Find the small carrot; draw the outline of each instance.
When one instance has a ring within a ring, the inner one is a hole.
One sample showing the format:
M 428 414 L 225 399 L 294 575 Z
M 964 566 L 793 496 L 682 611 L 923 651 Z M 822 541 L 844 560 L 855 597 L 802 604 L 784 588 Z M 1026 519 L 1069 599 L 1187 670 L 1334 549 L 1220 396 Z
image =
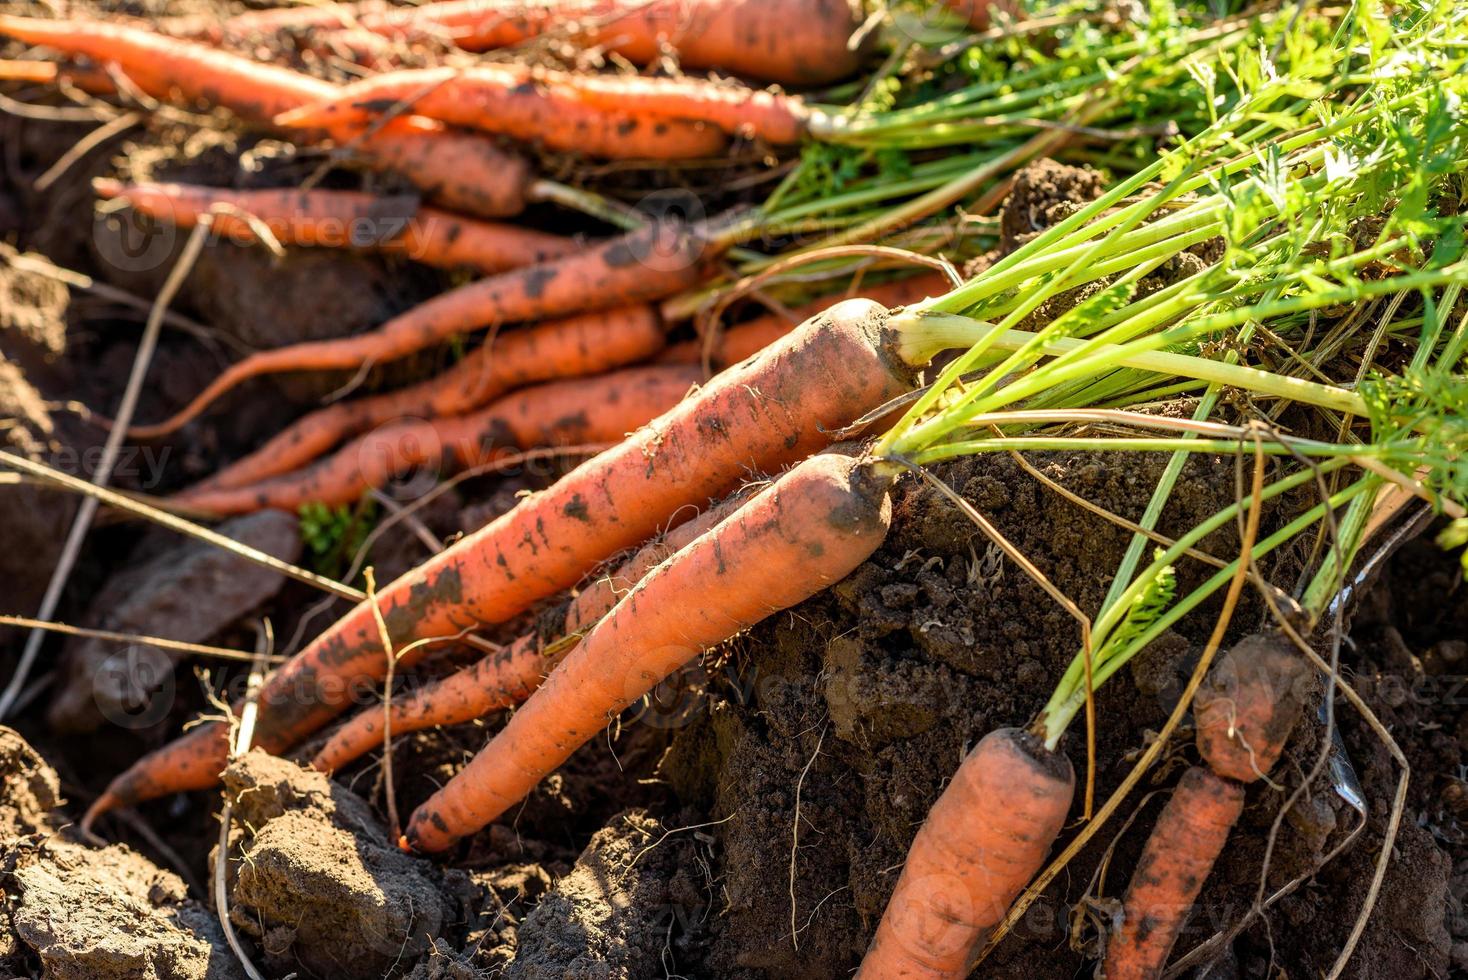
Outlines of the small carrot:
M 487 325 L 565 316 L 660 299 L 698 283 L 712 251 L 699 229 L 674 222 L 658 222 L 569 256 L 492 276 L 444 293 L 396 317 L 370 333 L 333 340 L 303 343 L 254 354 L 231 366 L 177 414 L 162 423 L 131 428 L 134 438 L 153 438 L 169 434 L 197 416 L 218 397 L 249 378 L 285 371 L 355 369 L 364 364 L 390 362 L 452 337 Z
M 529 384 L 594 374 L 645 360 L 664 345 L 664 328 L 654 308 L 643 305 L 547 321 L 521 330 L 509 331 L 479 345 L 450 369 L 435 377 L 397 391 L 349 401 L 341 401 L 304 416 L 255 451 L 193 487 L 191 491 L 236 488 L 301 468 L 347 438 L 403 418 L 441 418 L 468 413 L 509 391 Z
M 1196 740 L 1208 767 L 1192 767 L 1185 775 L 1155 824 L 1123 899 L 1123 919 L 1107 946 L 1104 970 L 1106 980 L 1153 980 L 1161 975 L 1183 925 L 1244 804 L 1245 785 L 1265 776 L 1278 758 L 1302 711 L 1309 668 L 1279 634 L 1259 634 L 1245 638 L 1215 664 L 1194 700 Z
M 332 98 L 338 89 L 331 83 L 277 66 L 123 24 L 88 21 L 62 21 L 0 15 L 0 35 L 93 60 L 100 65 L 113 64 L 142 92 L 159 100 L 224 107 L 249 123 L 264 124 L 285 111 Z M 524 209 L 533 177 L 526 162 L 478 136 L 450 131 L 436 123 L 412 117 L 394 120 L 375 134 L 346 126 L 325 134 L 339 143 L 349 143 L 370 167 L 398 172 L 447 206 L 487 216 L 515 215 Z
M 796 466 L 726 519 L 655 568 L 597 624 L 471 763 L 413 813 L 405 833 L 406 844 L 417 851 L 438 852 L 485 825 L 515 804 L 620 713 L 693 657 L 779 610 L 795 605 L 853 571 L 884 539 L 892 512 L 887 492 L 892 477 L 860 460 L 824 453 Z
M 827 445 L 830 434 L 911 388 L 915 376 L 896 348 L 899 339 L 885 330 L 886 310 L 868 301 L 852 300 L 834 307 L 747 362 L 714 377 L 703 389 L 619 444 L 382 589 L 378 598 L 395 646 L 423 638 L 455 636 L 466 624 L 503 622 L 577 582 L 601 561 L 647 540 L 682 507 L 694 506 L 736 488 L 749 473 L 773 472 Z M 353 688 L 380 679 L 387 668 L 372 607 L 362 602 L 271 675 L 261 693 L 256 739 L 266 750 L 280 752 L 321 727 L 350 703 Z M 175 777 L 192 781 L 200 764 L 220 773 L 227 758 L 226 725 L 218 723 L 196 727 L 187 735 L 142 758 L 114 780 L 91 814 L 167 794 Z
M 686 119 L 638 111 L 635 99 L 628 108 L 600 108 L 589 106 L 556 75 L 510 66 L 493 65 L 467 68 L 448 67 L 399 71 L 376 75 L 337 91 L 330 100 L 289 111 L 274 118 L 277 126 L 310 130 L 365 126 L 377 115 L 405 104 L 414 114 L 458 126 L 489 131 L 554 150 L 612 159 L 688 160 L 718 156 L 725 150 L 726 138 L 720 130 L 691 116 Z
M 20 82 L 42 85 L 55 85 L 63 81 L 91 94 L 105 95 L 115 93 L 116 86 L 105 72 L 48 61 L 20 60 L 0 60 L 0 82 Z
M 931 810 L 913 843 L 895 889 L 857 975 L 858 980 L 886 980 L 899 977 L 948 978 L 959 980 L 969 974 L 978 949 L 1040 866 L 1063 825 L 1073 797 L 1074 772 L 1065 756 L 1047 750 L 1038 738 L 1017 728 L 993 730 L 969 753 Z
M 381 34 L 412 39 L 414 35 L 446 38 L 465 50 L 479 51 L 515 45 L 548 34 L 564 35 L 584 48 L 604 47 L 642 65 L 657 63 L 671 49 L 684 69 L 715 69 L 786 84 L 823 85 L 854 73 L 866 51 L 848 44 L 863 20 L 859 7 L 848 0 L 520 0 L 440 0 L 405 9 L 384 9 L 374 0 L 362 3 L 302 8 L 265 19 L 264 14 L 246 14 L 225 23 L 225 33 L 240 34 L 240 27 L 257 30 L 359 28 Z
M 570 653 L 582 632 L 592 627 L 652 569 L 728 516 L 749 497 L 741 492 L 708 509 L 650 542 L 611 572 L 597 577 L 569 603 L 551 647 L 546 650 L 538 630 L 520 637 L 501 653 L 490 655 L 415 692 L 394 699 L 389 708 L 392 732 L 403 733 L 463 723 L 523 701 L 540 685 L 545 675 Z M 333 772 L 383 744 L 383 710 L 367 708 L 338 729 L 316 754 L 311 764 L 321 771 Z
M 733 84 L 718 84 L 702 80 L 534 71 L 520 66 L 496 65 L 465 68 L 412 69 L 380 74 L 342 88 L 331 101 L 289 111 L 274 120 L 278 126 L 311 128 L 368 123 L 374 115 L 402 102 L 416 114 L 462 126 L 486 130 L 564 150 L 575 150 L 604 157 L 659 157 L 706 156 L 720 148 L 722 140 L 686 138 L 675 145 L 670 137 L 695 122 L 731 135 L 759 138 L 774 144 L 798 144 L 809 131 L 828 132 L 836 122 L 789 96 Z
M 205 489 L 176 495 L 173 502 L 193 510 L 221 517 L 272 508 L 294 512 L 307 502 L 337 506 L 353 502 L 369 491 L 414 468 L 435 468 L 450 461 L 463 468 L 487 462 L 508 450 L 615 441 L 674 406 L 698 380 L 701 373 L 690 367 L 670 365 L 627 369 L 595 378 L 550 382 L 505 396 L 484 409 L 461 416 L 396 422 L 356 439 L 331 456 L 306 470 L 231 489 Z
M 125 201 L 136 211 L 183 228 L 192 228 L 205 213 L 212 216 L 214 233 L 241 241 L 255 241 L 258 232 L 247 217 L 262 223 L 281 244 L 370 249 L 398 255 L 438 268 L 466 268 L 492 273 L 572 254 L 585 247 L 575 239 L 510 225 L 476 220 L 435 208 L 418 206 L 411 199 L 387 198 L 359 191 L 282 189 L 236 190 L 175 183 L 144 183 L 128 185 L 110 178 L 94 179 L 93 188 L 100 198 Z

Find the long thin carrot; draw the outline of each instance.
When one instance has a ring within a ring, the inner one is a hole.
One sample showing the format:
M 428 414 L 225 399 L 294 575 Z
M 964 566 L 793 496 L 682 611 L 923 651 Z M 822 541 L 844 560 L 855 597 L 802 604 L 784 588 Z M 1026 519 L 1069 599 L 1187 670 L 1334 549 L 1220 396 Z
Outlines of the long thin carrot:
M 338 88 L 330 83 L 280 67 L 122 24 L 90 21 L 61 21 L 0 15 L 0 35 L 115 66 L 140 90 L 158 100 L 225 107 L 245 121 L 266 126 L 276 116 L 291 109 L 333 98 Z M 324 134 L 340 143 L 349 142 L 370 167 L 398 172 L 447 206 L 487 216 L 515 215 L 523 210 L 533 176 L 526 161 L 475 135 L 450 131 L 428 120 L 403 117 L 372 133 L 345 126 Z
M 773 472 L 827 445 L 831 434 L 912 387 L 914 375 L 885 329 L 886 310 L 868 301 L 852 300 L 833 308 L 747 362 L 716 376 L 699 392 L 620 443 L 378 592 L 395 646 L 422 638 L 454 636 L 467 625 L 507 621 L 541 600 L 571 586 L 607 557 L 646 541 L 682 507 L 697 506 L 738 486 L 750 473 Z M 277 753 L 318 729 L 350 703 L 354 687 L 380 680 L 387 668 L 371 607 L 363 602 L 274 673 L 261 693 L 256 743 Z M 115 807 L 212 783 L 226 763 L 226 727 L 218 723 L 195 728 L 186 736 L 141 759 L 115 779 L 92 809 L 91 817 Z
M 111 178 L 93 180 L 94 191 L 103 199 L 122 200 L 141 213 L 186 229 L 194 226 L 202 215 L 210 214 L 215 233 L 242 242 L 256 241 L 257 231 L 248 218 L 262 223 L 281 244 L 370 249 L 397 255 L 440 268 L 468 268 L 491 274 L 572 254 L 586 247 L 576 239 L 506 224 L 477 220 L 438 209 L 358 191 L 284 188 L 278 189 L 238 190 L 174 183 L 144 183 L 128 185 Z
M 22 60 L 0 60 L 0 82 L 20 82 L 43 85 L 55 85 L 62 80 L 92 94 L 113 94 L 117 87 L 104 72 L 50 61 Z
M 539 630 L 523 635 L 506 648 L 410 694 L 395 698 L 389 708 L 392 732 L 406 733 L 432 727 L 460 724 L 523 701 L 542 683 L 544 676 L 572 651 L 581 633 L 593 626 L 650 571 L 728 516 L 749 497 L 739 492 L 656 538 L 610 572 L 595 578 L 570 601 L 551 646 L 546 648 Z M 368 707 L 339 728 L 313 757 L 312 765 L 321 771 L 333 772 L 382 744 L 384 711 Z
M 171 433 L 201 413 L 212 401 L 249 378 L 285 371 L 348 369 L 398 359 L 434 344 L 487 325 L 564 316 L 661 299 L 698 283 L 713 252 L 698 229 L 675 222 L 659 222 L 563 258 L 495 275 L 448 291 L 396 317 L 370 333 L 334 340 L 302 343 L 254 354 L 232 365 L 181 411 L 159 424 L 133 427 L 129 433 L 136 438 L 153 438 Z
M 555 73 L 534 73 L 517 66 L 490 65 L 465 68 L 449 67 L 400 71 L 375 75 L 338 91 L 330 100 L 286 112 L 273 120 L 278 127 L 314 129 L 365 126 L 377 115 L 405 103 L 413 113 L 450 124 L 497 133 L 553 150 L 613 159 L 687 160 L 719 156 L 728 142 L 723 132 L 692 114 L 684 118 L 638 110 L 635 98 L 626 108 L 590 106 Z
M 1123 920 L 1108 943 L 1103 975 L 1109 980 L 1152 980 L 1160 976 L 1190 911 L 1244 805 L 1245 785 L 1265 776 L 1277 760 L 1301 714 L 1311 675 L 1307 664 L 1279 634 L 1247 636 L 1214 665 L 1194 701 L 1196 741 L 1208 768 L 1194 767 L 1186 773 L 1155 824 L 1123 899 Z
M 967 976 L 980 945 L 1038 869 L 1062 827 L 1073 798 L 1074 773 L 1066 757 L 1048 751 L 1037 737 L 1013 728 L 991 731 L 967 756 L 931 810 L 912 845 L 900 877 L 857 975 L 858 980 L 916 977 L 960 979 Z
M 674 406 L 702 376 L 689 366 L 664 365 L 627 369 L 595 378 L 550 382 L 507 395 L 483 409 L 460 416 L 400 421 L 355 439 L 333 455 L 304 470 L 232 489 L 205 489 L 176 495 L 174 502 L 193 510 L 223 517 L 273 508 L 294 512 L 307 502 L 337 506 L 357 500 L 363 494 L 416 467 L 433 469 L 451 462 L 463 468 L 478 465 L 510 450 L 562 445 L 614 442 Z
M 655 568 L 596 625 L 472 762 L 413 813 L 405 833 L 406 844 L 417 851 L 438 852 L 488 823 L 515 804 L 621 712 L 702 651 L 778 611 L 798 603 L 850 573 L 879 546 L 890 522 L 889 476 L 854 458 L 824 453 L 796 466 L 725 520 Z
M 520 330 L 506 332 L 478 345 L 451 368 L 437 376 L 403 389 L 356 400 L 340 401 L 304 416 L 253 452 L 191 488 L 196 491 L 240 487 L 298 469 L 310 463 L 344 439 L 397 420 L 441 418 L 468 413 L 511 390 L 529 384 L 594 374 L 644 360 L 663 347 L 665 332 L 655 309 L 642 305 L 548 321 Z
M 598 156 L 682 158 L 671 155 L 706 156 L 722 147 L 722 138 L 673 142 L 670 136 L 697 122 L 731 135 L 756 137 L 775 144 L 798 144 L 812 125 L 825 125 L 825 117 L 811 112 L 797 99 L 775 92 L 698 80 L 535 71 L 520 66 L 494 65 L 465 68 L 412 69 L 380 74 L 346 86 L 331 101 L 293 110 L 275 118 L 278 126 L 314 128 L 343 124 L 362 125 L 394 104 L 407 103 L 413 113 L 445 122 L 499 133 L 561 149 L 572 149 Z
M 859 7 L 848 0 L 529 0 L 441 0 L 406 9 L 384 9 L 375 1 L 309 9 L 266 18 L 249 13 L 225 24 L 226 32 L 244 30 L 361 28 L 381 34 L 412 39 L 415 35 L 445 38 L 471 52 L 511 46 L 554 32 L 587 47 L 605 47 L 639 64 L 654 64 L 671 50 L 685 69 L 714 69 L 794 85 L 823 85 L 854 73 L 865 51 L 848 43 L 863 20 Z
M 719 369 L 741 361 L 763 349 L 812 317 L 818 315 L 851 295 L 847 292 L 827 295 L 790 309 L 788 313 L 770 312 L 721 331 L 708 351 L 710 364 Z M 944 275 L 926 273 L 899 280 L 862 287 L 862 296 L 889 308 L 905 306 L 946 291 L 952 285 Z M 658 356 L 657 361 L 665 363 L 701 363 L 705 352 L 704 339 L 696 338 L 671 345 Z

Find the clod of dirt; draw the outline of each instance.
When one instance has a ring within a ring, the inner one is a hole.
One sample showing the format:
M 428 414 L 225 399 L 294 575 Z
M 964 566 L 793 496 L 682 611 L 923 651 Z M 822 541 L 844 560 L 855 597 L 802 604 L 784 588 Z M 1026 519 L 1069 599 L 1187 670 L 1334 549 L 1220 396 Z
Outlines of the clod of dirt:
M 0 243 L 0 344 L 7 356 L 27 366 L 53 360 L 65 353 L 67 324 L 66 315 L 70 300 L 68 288 L 57 280 L 15 268 L 10 260 L 18 254 L 12 247 Z
M 1082 205 L 1099 197 L 1106 190 L 1106 180 L 1100 172 L 1089 167 L 1076 167 L 1043 158 L 1026 166 L 1015 175 L 1013 186 L 1001 213 L 1000 228 L 1000 252 L 1008 253 L 1077 210 Z
M 274 596 L 285 582 L 279 574 L 212 546 L 189 538 L 115 574 L 97 594 L 86 617 L 86 625 L 118 632 L 150 634 L 188 642 L 204 642 Z M 142 645 L 121 647 L 112 642 L 80 638 L 70 641 L 63 650 L 64 682 L 52 700 L 47 719 L 56 730 L 90 733 L 107 721 L 140 728 L 161 719 L 171 706 L 172 672 L 182 654 Z M 302 550 L 297 518 L 282 511 L 265 511 L 229 521 L 218 529 L 227 537 L 288 562 L 296 562 Z
M 695 879 L 694 862 L 689 861 L 692 837 L 666 833 L 665 827 L 641 809 L 621 813 L 594 835 L 572 870 L 538 903 L 519 928 L 519 952 L 502 976 L 509 980 L 631 980 L 663 974 L 661 954 L 680 931 L 679 944 L 688 942 L 703 898 L 703 885 Z
M 64 821 L 51 811 L 60 803 L 57 776 L 15 731 L 0 726 L 0 829 L 0 899 L 3 903 L 3 920 L 0 924 L 0 965 L 16 976 L 43 975 L 50 980 L 237 980 L 243 976 L 215 918 L 199 904 L 187 898 L 184 882 L 121 844 L 93 849 L 51 829 Z
M 399 975 L 430 950 L 453 911 L 444 897 L 441 879 L 428 863 L 413 859 L 393 847 L 363 801 L 321 774 L 257 750 L 232 764 L 223 776 L 234 810 L 231 856 L 230 915 L 237 928 L 260 942 L 265 966 L 279 976 L 302 968 L 326 980 Z

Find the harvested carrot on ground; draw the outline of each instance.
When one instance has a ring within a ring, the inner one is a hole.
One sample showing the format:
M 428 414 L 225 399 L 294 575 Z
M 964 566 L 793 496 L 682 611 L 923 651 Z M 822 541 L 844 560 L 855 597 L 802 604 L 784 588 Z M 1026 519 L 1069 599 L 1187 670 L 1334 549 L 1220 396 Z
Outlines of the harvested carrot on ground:
M 507 395 L 485 408 L 465 415 L 404 421 L 385 426 L 352 441 L 330 457 L 305 470 L 230 489 L 199 489 L 174 496 L 174 502 L 192 510 L 222 516 L 273 508 L 294 512 L 307 502 L 340 506 L 412 469 L 450 463 L 469 468 L 512 450 L 575 444 L 615 442 L 676 404 L 702 376 L 689 366 L 663 365 L 627 369 L 594 378 L 550 382 Z
M 894 977 L 967 977 L 980 945 L 1039 868 L 1063 825 L 1073 797 L 1074 773 L 1065 755 L 1047 749 L 1039 737 L 1012 727 L 991 732 L 969 753 L 931 810 L 912 845 L 900 878 L 857 976 L 861 980 L 883 980 Z
M 523 701 L 542 683 L 544 676 L 571 652 L 582 632 L 591 628 L 652 569 L 728 516 L 749 497 L 742 491 L 681 524 L 651 542 L 613 570 L 594 579 L 569 602 L 557 633 L 546 637 L 536 630 L 520 637 L 502 652 L 490 655 L 415 692 L 395 698 L 389 708 L 392 732 L 403 733 L 463 723 Z M 314 756 L 312 766 L 323 771 L 333 772 L 383 744 L 384 711 L 369 707 L 340 727 Z M 545 640 L 554 641 L 547 650 Z
M 752 473 L 776 471 L 827 445 L 831 434 L 912 387 L 915 372 L 894 350 L 881 306 L 854 299 L 833 308 L 749 361 L 717 376 L 697 393 L 622 442 L 382 589 L 378 597 L 395 646 L 430 637 L 452 637 L 468 624 L 503 622 L 577 582 L 601 561 L 647 540 L 681 509 L 730 492 Z M 350 703 L 354 687 L 380 680 L 387 668 L 371 606 L 363 602 L 270 676 L 261 694 L 256 743 L 276 753 L 318 729 Z M 89 815 L 173 792 L 212 785 L 226 760 L 226 725 L 204 725 L 137 762 L 113 781 Z M 403 659 L 408 667 L 422 649 Z
M 210 214 L 215 234 L 243 241 L 255 241 L 257 232 L 245 215 L 263 224 L 281 244 L 370 249 L 398 255 L 442 269 L 466 268 L 492 273 L 572 254 L 586 247 L 575 239 L 511 225 L 473 219 L 439 209 L 417 205 L 411 198 L 390 198 L 359 191 L 284 188 L 280 189 L 235 190 L 175 183 L 128 184 L 101 177 L 92 183 L 99 198 L 124 201 L 141 213 L 184 228 L 193 227 L 203 215 Z
M 313 128 L 364 124 L 397 105 L 407 106 L 410 112 L 447 123 L 494 132 L 564 150 L 574 149 L 597 156 L 683 158 L 709 155 L 721 148 L 724 134 L 755 137 L 777 144 L 799 143 L 808 133 L 818 136 L 836 129 L 838 118 L 807 108 L 800 100 L 778 93 L 700 80 L 535 71 L 520 66 L 493 65 L 476 67 L 415 69 L 379 74 L 341 88 L 331 101 L 291 110 L 275 119 L 277 126 Z M 687 127 L 696 123 L 703 127 L 690 132 Z
M 91 94 L 105 95 L 116 92 L 116 86 L 105 72 L 95 69 L 86 69 L 71 65 L 48 61 L 24 60 L 0 60 L 0 82 L 21 82 L 44 85 L 55 85 L 63 81 Z
M 478 0 L 442 0 L 408 8 L 386 9 L 376 0 L 358 3 L 244 14 L 225 23 L 219 37 L 279 29 L 320 30 L 359 28 L 394 37 L 447 39 L 465 50 L 478 51 L 511 46 L 545 35 L 563 36 L 583 47 L 604 47 L 640 64 L 654 64 L 671 50 L 684 69 L 715 69 L 793 85 L 822 85 L 850 75 L 861 63 L 865 51 L 848 44 L 864 19 L 860 8 L 849 0 Z M 211 27 L 200 21 L 196 30 L 209 33 Z
M 173 432 L 197 416 L 220 396 L 249 378 L 286 371 L 347 369 L 393 361 L 455 336 L 489 325 L 564 316 L 661 299 L 698 283 L 718 248 L 702 227 L 673 222 L 657 222 L 572 255 L 493 276 L 450 290 L 392 319 L 370 333 L 333 340 L 303 343 L 253 354 L 229 367 L 186 407 L 164 422 L 132 428 L 132 437 L 153 438 Z
M 465 414 L 516 388 L 535 383 L 589 375 L 643 361 L 664 345 L 665 331 L 656 311 L 647 305 L 629 307 L 553 320 L 494 336 L 476 345 L 463 359 L 440 375 L 400 390 L 354 400 L 338 402 L 300 418 L 260 448 L 190 488 L 190 492 L 240 487 L 304 467 L 344 439 L 397 420 L 439 418 Z
M 1311 675 L 1308 664 L 1281 634 L 1255 634 L 1238 643 L 1214 666 L 1193 701 L 1197 746 L 1207 766 L 1189 769 L 1156 822 L 1124 895 L 1122 924 L 1108 943 L 1103 975 L 1109 980 L 1152 980 L 1160 976 L 1193 905 L 1244 806 L 1245 785 L 1265 777 L 1279 757 L 1301 713 Z
M 893 473 L 871 462 L 833 454 L 816 455 L 787 472 L 733 514 L 655 568 L 594 627 L 472 762 L 412 814 L 404 836 L 406 847 L 425 852 L 440 852 L 513 806 L 621 712 L 707 648 L 824 589 L 853 571 L 884 539 L 892 511 L 887 492 Z M 687 597 L 717 595 L 718 601 L 690 603 Z
M 555 150 L 612 159 L 688 160 L 720 156 L 728 142 L 722 130 L 692 115 L 682 118 L 640 111 L 634 99 L 625 108 L 602 108 L 586 104 L 557 74 L 533 73 L 522 67 L 491 65 L 466 68 L 435 68 L 379 74 L 337 91 L 329 101 L 294 109 L 274 118 L 276 126 L 311 129 L 364 126 L 380 115 L 402 105 L 415 114 L 453 125 L 489 131 Z
M 106 64 L 113 64 L 143 93 L 160 100 L 226 108 L 245 121 L 263 125 L 287 110 L 333 98 L 338 88 L 331 83 L 270 64 L 122 24 L 91 21 L 59 21 L 0 14 L 0 35 Z M 525 160 L 476 135 L 451 131 L 426 119 L 398 118 L 373 134 L 347 126 L 322 134 L 351 147 L 370 167 L 398 172 L 443 204 L 485 216 L 514 215 L 524 209 L 534 178 Z

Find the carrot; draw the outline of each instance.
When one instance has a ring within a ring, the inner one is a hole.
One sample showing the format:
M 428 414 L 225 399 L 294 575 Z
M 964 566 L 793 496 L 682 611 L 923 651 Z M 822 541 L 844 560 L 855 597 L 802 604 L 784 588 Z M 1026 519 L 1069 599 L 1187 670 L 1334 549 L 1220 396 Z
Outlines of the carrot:
M 849 292 L 823 296 L 791 309 L 787 313 L 771 312 L 721 331 L 708 352 L 711 365 L 719 369 L 741 361 L 763 349 L 802 323 L 849 297 Z M 919 275 L 886 283 L 862 287 L 862 296 L 889 308 L 901 307 L 947 291 L 951 285 L 945 276 L 935 273 Z M 665 363 L 701 363 L 706 345 L 703 339 L 696 338 L 671 345 L 658 356 L 657 361 Z
M 0 34 L 105 64 L 114 63 L 143 93 L 161 100 L 225 107 L 247 122 L 262 124 L 291 109 L 332 98 L 338 89 L 331 83 L 273 65 L 122 24 L 85 21 L 60 21 L 0 15 Z M 456 133 L 426 119 L 399 118 L 371 135 L 346 126 L 324 134 L 341 143 L 350 141 L 369 167 L 397 172 L 448 206 L 486 216 L 514 215 L 523 210 L 533 176 L 524 160 L 472 134 Z
M 492 65 L 466 68 L 448 67 L 400 71 L 376 75 L 338 90 L 330 100 L 285 112 L 273 120 L 278 127 L 312 129 L 365 126 L 377 115 L 406 104 L 414 114 L 450 124 L 497 133 L 554 150 L 613 159 L 685 160 L 719 156 L 727 142 L 722 131 L 693 117 L 681 118 L 622 108 L 599 109 L 588 105 L 555 74 L 531 72 L 523 67 Z
M 336 506 L 355 501 L 364 493 L 415 467 L 434 468 L 451 461 L 464 468 L 486 462 L 513 449 L 616 441 L 677 403 L 702 376 L 691 367 L 670 365 L 627 369 L 591 379 L 557 381 L 513 393 L 474 413 L 446 418 L 404 421 L 380 428 L 347 444 L 337 453 L 308 469 L 233 489 L 206 489 L 177 495 L 174 502 L 194 510 L 220 516 L 248 513 L 269 508 L 293 511 L 310 502 Z
M 858 980 L 885 980 L 899 977 L 966 978 L 980 945 L 1038 869 L 1062 827 L 1073 797 L 1074 773 L 1066 756 L 1048 751 L 1037 737 L 1019 729 L 1009 728 L 992 731 L 969 753 L 931 810 L 913 842 L 900 877 L 857 975 Z
M 722 137 L 673 143 L 671 133 L 686 133 L 690 123 L 706 124 L 696 132 L 708 133 L 712 127 L 730 135 L 757 137 L 776 144 L 799 143 L 811 125 L 827 125 L 826 118 L 807 109 L 799 100 L 778 93 L 699 80 L 536 71 L 520 66 L 497 65 L 466 68 L 415 69 L 380 74 L 342 88 L 331 101 L 289 111 L 274 120 L 278 126 L 314 128 L 344 124 L 361 125 L 393 106 L 405 102 L 414 113 L 448 123 L 495 132 L 565 150 L 575 150 L 606 157 L 655 157 L 706 156 L 722 147 Z M 658 139 L 672 148 L 660 150 Z M 657 139 L 646 147 L 650 133 Z
M 403 733 L 463 723 L 523 701 L 540 685 L 545 675 L 570 653 L 582 632 L 590 628 L 652 569 L 728 516 L 748 498 L 741 492 L 708 509 L 649 543 L 612 571 L 595 579 L 568 604 L 553 644 L 545 649 L 537 630 L 520 637 L 501 653 L 492 655 L 406 696 L 395 699 L 389 708 L 392 732 Z M 382 744 L 383 710 L 367 708 L 336 731 L 311 760 L 314 767 L 327 772 L 337 770 Z
M 1279 634 L 1258 634 L 1241 640 L 1213 667 L 1194 700 L 1196 741 L 1207 766 L 1189 769 L 1156 822 L 1124 896 L 1122 924 L 1108 944 L 1104 970 L 1107 980 L 1137 980 L 1160 977 L 1181 929 L 1233 826 L 1243 809 L 1245 785 L 1265 776 L 1275 763 L 1300 716 L 1310 674 L 1305 663 Z
M 438 852 L 485 825 L 515 804 L 620 713 L 693 657 L 779 610 L 792 606 L 849 574 L 881 544 L 890 520 L 889 477 L 861 460 L 825 453 L 799 464 L 725 520 L 655 568 L 597 624 L 471 763 L 413 813 L 405 833 L 406 844 L 417 851 Z
M 152 438 L 169 434 L 197 416 L 218 397 L 249 378 L 285 371 L 355 369 L 364 364 L 392 361 L 487 324 L 542 319 L 611 308 L 663 298 L 699 282 L 710 251 L 700 230 L 675 222 L 658 222 L 566 257 L 492 276 L 444 293 L 392 319 L 371 333 L 333 340 L 297 344 L 254 354 L 228 368 L 182 410 L 164 422 L 130 429 L 134 438 Z
M 583 47 L 604 47 L 642 65 L 655 64 L 671 49 L 684 69 L 717 69 L 786 84 L 823 85 L 852 74 L 861 63 L 865 50 L 847 44 L 862 22 L 861 9 L 847 0 L 514 0 L 442 0 L 408 8 L 384 9 L 374 0 L 368 2 L 294 11 L 263 21 L 260 15 L 244 15 L 226 23 L 226 32 L 236 31 L 244 17 L 253 17 L 257 29 L 329 29 L 357 27 L 384 35 L 446 37 L 465 50 L 478 51 L 511 46 L 551 33 L 562 34 Z
M 112 94 L 117 90 L 111 79 L 102 71 L 84 69 L 49 61 L 19 60 L 0 60 L 0 82 L 23 82 L 32 84 L 55 85 L 64 81 L 92 94 Z
M 450 369 L 435 377 L 397 391 L 351 401 L 338 402 L 303 417 L 255 451 L 191 488 L 197 490 L 240 487 L 301 468 L 346 438 L 402 418 L 438 418 L 466 414 L 508 391 L 529 384 L 588 375 L 641 361 L 657 351 L 664 343 L 664 329 L 656 312 L 645 304 L 549 321 L 521 330 L 508 332 L 479 345 Z
M 503 622 L 575 583 L 607 557 L 643 542 L 680 509 L 729 492 L 750 473 L 770 472 L 805 457 L 829 442 L 829 434 L 911 388 L 915 378 L 885 328 L 885 310 L 873 303 L 855 299 L 835 307 L 744 364 L 716 376 L 702 390 L 611 449 L 590 460 L 553 485 L 382 589 L 378 596 L 395 646 L 421 638 L 456 635 L 466 624 Z M 322 726 L 349 703 L 352 686 L 381 679 L 387 667 L 371 607 L 363 602 L 271 675 L 261 693 L 255 740 L 268 751 L 281 751 Z M 194 728 L 188 735 L 143 758 L 114 780 L 91 814 L 169 793 L 175 779 L 192 784 L 201 765 L 220 773 L 227 757 L 226 726 L 219 723 Z M 403 658 L 407 667 L 424 649 Z
M 357 191 L 281 189 L 237 190 L 173 183 L 127 184 L 101 177 L 92 183 L 100 198 L 126 201 L 134 210 L 186 229 L 194 226 L 202 215 L 211 214 L 215 233 L 245 242 L 255 241 L 257 233 L 246 215 L 264 224 L 279 243 L 292 245 L 367 248 L 399 255 L 443 269 L 468 268 L 491 273 L 569 255 L 585 247 L 575 239 L 504 224 L 481 221 L 411 202 Z
M 991 25 L 994 13 L 1001 13 L 1012 17 L 1019 14 L 1020 7 L 1016 0 L 943 0 L 947 7 L 967 21 L 970 27 L 979 31 L 987 30 Z

